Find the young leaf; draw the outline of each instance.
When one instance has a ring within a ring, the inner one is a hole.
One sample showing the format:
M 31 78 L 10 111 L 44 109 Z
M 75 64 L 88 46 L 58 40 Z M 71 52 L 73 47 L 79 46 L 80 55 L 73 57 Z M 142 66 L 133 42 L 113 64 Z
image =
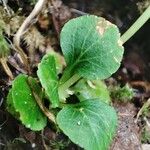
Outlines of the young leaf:
M 92 100 L 87 100 L 83 101 L 78 104 L 74 105 L 66 106 L 58 113 L 57 118 L 57 122 L 59 126 L 68 137 L 75 143 L 87 150 L 104 150 L 108 149 L 110 142 L 111 142 L 115 132 L 117 123 L 117 117 L 114 109 L 106 104 L 102 102 L 98 99 L 90 99 Z
M 122 60 L 123 50 L 123 48 L 120 39 L 120 34 L 118 28 L 113 24 L 101 17 L 99 17 L 92 15 L 88 15 L 86 16 L 82 16 L 71 20 L 67 23 L 64 26 L 61 32 L 60 43 L 61 41 L 61 47 L 68 67 L 66 69 L 65 74 L 61 81 L 62 83 L 66 81 L 71 76 L 76 73 L 85 78 L 94 80 L 97 79 L 104 79 L 110 76 L 115 72 L 116 72 L 120 65 L 120 61 Z
M 55 60 L 54 56 L 50 55 L 45 55 L 42 60 L 40 64 L 38 65 L 38 69 L 37 74 L 39 78 L 43 88 L 45 89 L 47 96 L 48 94 L 49 99 L 52 104 L 53 109 L 54 108 L 59 106 L 59 102 L 58 89 L 58 79 L 56 69 Z
M 63 68 L 66 66 L 64 58 L 62 55 L 52 49 L 51 48 L 49 55 L 50 55 L 54 56 L 55 60 L 56 68 L 57 74 L 59 74 L 63 72 Z
M 106 103 L 110 103 L 111 100 L 109 95 L 109 91 L 108 91 L 106 86 L 104 82 L 100 80 L 94 80 L 92 81 L 83 79 L 79 81 L 76 85 L 71 88 L 71 90 L 73 90 L 75 95 L 79 98 L 80 102 L 81 101 L 88 99 L 98 98 L 102 101 Z
M 28 76 L 24 75 L 20 75 L 16 77 L 17 78 L 13 81 L 12 90 L 12 97 L 15 110 L 19 113 L 20 117 L 21 118 L 19 118 L 26 127 L 36 131 L 43 129 L 46 125 L 47 121 L 45 116 L 44 115 L 41 111 L 35 100 L 34 96 L 33 96 L 31 88 L 29 87 L 28 80 Z M 39 86 L 36 82 L 35 79 L 32 78 L 33 82 L 32 83 L 36 84 L 36 90 L 35 88 L 36 93 L 37 93 L 41 94 L 41 90 Z M 30 79 L 31 81 L 31 78 Z

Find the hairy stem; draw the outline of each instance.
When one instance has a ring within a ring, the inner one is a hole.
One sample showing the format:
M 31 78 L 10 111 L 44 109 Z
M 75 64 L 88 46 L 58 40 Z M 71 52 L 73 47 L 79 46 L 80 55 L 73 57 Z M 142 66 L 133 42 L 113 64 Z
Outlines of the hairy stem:
M 121 36 L 121 41 L 122 39 L 123 44 L 131 38 L 144 24 L 145 22 L 146 24 L 146 22 L 150 17 L 150 5 L 144 12 L 136 21 L 125 33 Z

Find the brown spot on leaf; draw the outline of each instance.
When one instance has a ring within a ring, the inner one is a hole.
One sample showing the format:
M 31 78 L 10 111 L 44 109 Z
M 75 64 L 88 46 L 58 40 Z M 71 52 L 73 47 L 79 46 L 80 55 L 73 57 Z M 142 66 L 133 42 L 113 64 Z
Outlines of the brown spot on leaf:
M 102 27 L 97 26 L 96 28 L 101 35 L 103 35 L 104 32 L 104 28 Z
M 111 22 L 107 21 L 106 20 L 106 25 L 109 26 L 113 26 L 113 24 Z
M 110 22 L 105 20 L 106 19 L 101 19 L 97 24 L 96 28 L 97 30 L 100 34 L 102 36 L 106 30 L 107 29 L 112 26 L 116 26 L 114 25 Z

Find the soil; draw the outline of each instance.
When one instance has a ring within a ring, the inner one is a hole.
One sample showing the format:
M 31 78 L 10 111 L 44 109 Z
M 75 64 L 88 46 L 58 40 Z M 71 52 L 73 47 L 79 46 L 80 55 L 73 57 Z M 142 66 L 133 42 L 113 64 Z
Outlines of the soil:
M 150 1 L 132 0 L 125 1 L 115 0 L 61 0 L 54 0 L 54 6 L 50 6 L 49 9 L 43 9 L 36 22 L 29 29 L 21 41 L 21 46 L 31 60 L 30 59 L 31 74 L 34 76 L 37 69 L 37 65 L 42 57 L 51 47 L 56 51 L 61 52 L 59 41 L 59 37 L 61 29 L 65 22 L 74 17 L 77 17 L 86 14 L 93 14 L 104 17 L 118 26 L 122 35 L 130 26 L 131 26 L 145 8 L 145 4 Z M 137 122 L 135 121 L 139 111 L 150 96 L 150 29 L 150 21 L 148 21 L 131 39 L 124 44 L 125 50 L 124 56 L 121 67 L 119 69 L 107 82 L 113 78 L 117 85 L 123 86 L 127 83 L 134 89 L 135 93 L 132 101 L 126 103 L 116 101 L 118 100 L 113 99 L 113 104 L 118 114 L 119 122 L 117 133 L 111 146 L 110 150 L 141 150 L 142 144 L 146 144 L 146 146 L 149 146 L 150 140 L 146 140 L 142 143 L 142 135 L 143 129 L 150 120 L 150 111 L 148 114 L 145 121 L 142 115 L 139 117 Z M 0 65 L 0 150 L 24 150 L 28 149 L 42 150 L 46 150 L 50 149 L 55 150 L 82 150 L 78 146 L 74 144 L 64 135 L 52 129 L 51 124 L 48 124 L 44 130 L 40 132 L 34 132 L 26 128 L 22 125 L 7 112 L 5 104 L 6 98 L 11 85 L 11 81 Z M 13 28 L 9 31 L 4 33 L 8 40 L 12 42 L 13 37 L 24 19 L 26 17 L 30 14 L 34 6 L 34 0 L 20 1 L 22 0 L 8 0 L 6 4 L 8 9 L 14 11 L 14 18 L 19 16 L 19 22 L 14 21 L 14 24 L 9 28 Z M 9 57 L 9 66 L 14 76 L 15 76 L 21 72 L 26 72 L 26 71 L 21 64 L 17 53 L 13 51 Z M 2 3 L 0 0 L 0 9 L 4 9 Z M 33 51 L 28 51 L 29 48 Z
M 136 108 L 133 104 L 129 103 L 125 104 L 115 104 L 115 107 L 118 113 L 119 119 L 119 124 L 117 134 L 115 139 L 111 147 L 111 150 L 122 150 L 120 149 L 127 150 L 141 150 L 140 137 L 139 132 L 140 130 L 138 126 L 135 122 L 135 117 L 137 113 L 137 109 Z

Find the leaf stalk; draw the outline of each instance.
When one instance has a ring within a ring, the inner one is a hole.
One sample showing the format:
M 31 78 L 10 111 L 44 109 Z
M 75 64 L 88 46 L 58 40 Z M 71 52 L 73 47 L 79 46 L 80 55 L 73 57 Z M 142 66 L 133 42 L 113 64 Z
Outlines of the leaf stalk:
M 76 82 L 81 78 L 81 76 L 77 74 L 74 74 L 72 77 L 63 84 L 61 85 L 60 86 L 58 90 L 58 91 L 62 92 L 60 91 L 65 91 L 66 90 Z
M 135 22 L 121 37 L 121 39 L 123 43 L 123 44 L 131 38 L 143 25 L 147 22 L 150 17 L 150 5 L 144 12 Z

